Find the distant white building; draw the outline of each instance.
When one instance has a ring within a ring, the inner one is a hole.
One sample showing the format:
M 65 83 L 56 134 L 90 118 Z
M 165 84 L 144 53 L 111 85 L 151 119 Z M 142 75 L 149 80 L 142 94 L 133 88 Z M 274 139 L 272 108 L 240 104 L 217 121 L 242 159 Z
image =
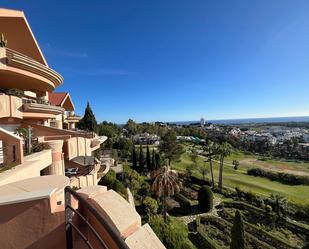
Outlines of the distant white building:
M 206 120 L 202 117 L 200 120 L 200 124 L 203 128 L 205 126 L 206 122 Z

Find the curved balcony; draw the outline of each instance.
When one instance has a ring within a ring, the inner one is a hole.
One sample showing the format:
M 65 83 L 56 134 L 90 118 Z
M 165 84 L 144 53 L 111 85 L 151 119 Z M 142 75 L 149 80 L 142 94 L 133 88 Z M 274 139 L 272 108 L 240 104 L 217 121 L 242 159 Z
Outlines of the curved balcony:
M 31 58 L 11 49 L 7 48 L 0 48 L 0 77 L 1 75 L 0 87 L 7 88 L 14 88 L 26 90 L 52 91 L 63 83 L 63 77 L 55 71 Z

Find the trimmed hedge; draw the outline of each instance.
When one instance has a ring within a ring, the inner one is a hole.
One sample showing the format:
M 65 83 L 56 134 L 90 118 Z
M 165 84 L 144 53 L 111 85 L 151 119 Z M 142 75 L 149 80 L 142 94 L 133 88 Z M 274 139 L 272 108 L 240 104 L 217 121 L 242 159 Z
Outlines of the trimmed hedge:
M 188 198 L 183 195 L 179 193 L 175 195 L 175 200 L 179 202 L 180 206 L 180 207 L 173 208 L 173 211 L 176 213 L 183 214 L 187 214 L 191 213 L 192 209 L 191 208 L 191 202 Z
M 190 183 L 193 184 L 202 185 L 206 185 L 211 186 L 211 185 L 210 181 L 201 179 L 191 175 L 190 178 Z
M 255 176 L 264 177 L 273 181 L 277 181 L 284 184 L 293 185 L 309 185 L 309 178 L 308 176 L 304 176 L 291 174 L 281 172 L 267 171 L 263 169 L 259 168 L 252 168 L 247 170 L 247 174 L 250 175 Z
M 296 249 L 298 248 L 293 246 L 286 240 L 284 240 L 276 236 L 275 236 L 268 232 L 264 229 L 257 226 L 248 222 L 244 221 L 245 228 L 246 232 L 249 232 L 250 234 L 254 234 L 257 239 L 261 241 L 263 241 L 276 248 L 281 248 Z M 233 221 L 234 217 L 234 215 L 226 210 L 224 210 L 224 214 L 227 215 L 225 218 L 230 221 Z
M 278 223 L 279 224 L 296 233 L 304 234 L 305 235 L 309 237 L 309 226 L 305 224 L 293 221 L 290 220 L 282 217 L 278 217 L 274 212 L 269 212 L 269 214 L 266 210 L 258 208 L 254 206 L 244 202 L 238 201 L 224 201 L 223 203 L 224 207 L 229 207 L 238 209 L 243 210 L 247 210 L 253 212 L 257 215 L 262 215 L 276 218 Z
M 230 235 L 230 231 L 232 228 L 232 224 L 226 220 L 225 219 L 209 216 L 201 216 L 200 219 L 200 224 L 207 224 L 209 223 L 215 225 L 218 229 L 222 231 L 223 235 L 224 233 L 226 237 Z M 248 243 L 255 246 L 253 248 L 273 249 L 273 247 L 266 243 L 258 239 L 253 235 L 249 233 L 245 232 L 245 235 L 247 243 Z
M 209 186 L 202 186 L 199 191 L 198 193 L 198 197 L 199 207 L 200 211 L 204 212 L 208 212 L 212 210 L 213 206 L 213 194 Z
M 212 239 L 210 239 L 204 230 L 201 226 L 198 226 L 197 229 L 197 239 L 199 243 L 199 246 L 202 248 L 217 249 L 221 249 L 221 247 L 217 246 Z

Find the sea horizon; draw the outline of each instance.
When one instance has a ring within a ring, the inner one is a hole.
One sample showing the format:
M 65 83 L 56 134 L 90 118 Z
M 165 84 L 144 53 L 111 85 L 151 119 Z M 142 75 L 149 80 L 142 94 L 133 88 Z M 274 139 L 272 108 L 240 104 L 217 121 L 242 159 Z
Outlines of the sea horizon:
M 208 123 L 219 124 L 235 124 L 264 123 L 275 123 L 296 122 L 309 122 L 309 116 L 294 116 L 292 117 L 276 117 L 256 118 L 250 118 L 230 119 L 222 119 L 210 120 L 206 120 L 204 121 Z M 200 120 L 196 120 L 194 121 L 176 121 L 166 122 L 164 123 L 183 125 L 188 125 L 194 123 L 200 123 Z

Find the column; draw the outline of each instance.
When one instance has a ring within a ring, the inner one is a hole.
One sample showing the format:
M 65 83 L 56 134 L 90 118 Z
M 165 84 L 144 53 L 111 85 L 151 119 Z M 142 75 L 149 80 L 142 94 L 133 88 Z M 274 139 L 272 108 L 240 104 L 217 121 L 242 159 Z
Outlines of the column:
M 49 174 L 52 175 L 65 175 L 64 168 L 63 154 L 62 150 L 63 144 L 63 140 L 52 140 L 50 141 L 46 141 L 45 143 L 51 148 L 52 152 L 52 164 L 49 168 Z

